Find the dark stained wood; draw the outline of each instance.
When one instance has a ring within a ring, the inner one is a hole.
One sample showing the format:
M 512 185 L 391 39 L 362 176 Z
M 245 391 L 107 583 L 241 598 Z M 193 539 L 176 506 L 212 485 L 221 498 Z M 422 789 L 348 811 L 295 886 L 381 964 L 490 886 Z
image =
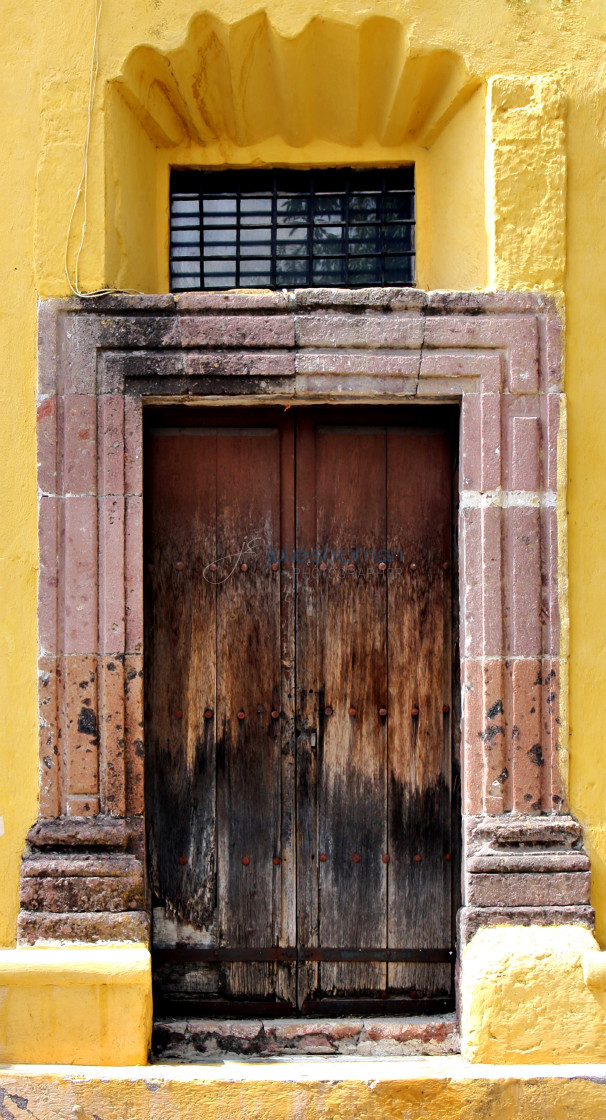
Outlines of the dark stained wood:
M 217 587 L 217 778 L 219 935 L 223 944 L 243 946 L 272 946 L 284 935 L 294 936 L 294 921 L 284 931 L 282 864 L 274 865 L 274 858 L 291 857 L 282 846 L 282 738 L 284 727 L 284 697 L 282 693 L 280 576 L 268 562 L 268 554 L 280 544 L 280 434 L 277 428 L 226 429 L 217 436 L 217 553 L 231 574 Z M 224 966 L 225 990 L 236 999 L 260 998 L 274 991 L 282 996 L 295 969 L 289 965 L 238 963 Z
M 441 410 L 356 409 L 228 410 L 179 412 L 179 428 L 150 430 L 146 446 L 146 798 L 150 878 L 157 900 L 154 917 L 155 958 L 155 991 L 165 1005 L 191 1007 L 193 1014 L 248 1014 L 253 1007 L 275 1008 L 274 1014 L 406 1011 L 452 998 L 452 966 L 438 952 L 453 946 L 453 872 L 458 866 L 458 802 L 451 795 L 452 708 L 452 525 L 451 438 Z M 407 953 L 426 949 L 425 960 Z
M 162 944 L 265 946 L 294 943 L 296 936 L 294 890 L 294 699 L 290 682 L 294 664 L 292 568 L 273 571 L 271 552 L 293 547 L 294 460 L 293 421 L 273 414 L 273 422 L 227 427 L 223 416 L 215 426 L 152 432 L 147 443 L 147 543 L 149 574 L 146 614 L 147 806 L 152 885 L 161 905 L 155 909 L 155 942 Z M 223 963 L 186 968 L 176 965 L 159 969 L 164 994 L 196 997 L 292 1000 L 295 966 L 291 964 Z M 204 709 L 212 710 L 212 719 L 204 719 Z
M 451 707 L 451 447 L 445 432 L 392 429 L 387 433 L 388 549 L 395 558 L 388 568 L 389 724 L 389 776 L 388 799 L 389 845 L 388 937 L 390 945 L 448 946 L 452 938 L 451 889 L 453 843 L 450 812 L 451 758 L 450 713 L 444 713 L 444 706 Z M 452 983 L 451 969 L 446 965 L 388 965 L 389 989 L 430 996 L 449 995 Z
M 316 628 L 316 694 L 318 699 L 316 811 L 317 815 L 318 937 L 320 946 L 385 946 L 386 876 L 381 857 L 386 845 L 385 795 L 387 742 L 386 723 L 378 714 L 387 697 L 386 616 L 385 579 L 374 559 L 367 557 L 385 547 L 385 429 L 316 425 L 314 441 L 316 496 L 316 515 L 314 536 L 297 542 L 311 558 L 313 549 L 326 556 L 325 572 L 312 560 L 316 576 L 309 589 L 316 593 L 306 613 L 308 624 Z M 380 964 L 323 964 L 319 967 L 318 990 L 327 994 L 372 993 L 385 988 L 385 966 Z M 298 820 L 304 816 L 308 804 L 299 800 Z M 298 875 L 306 877 L 314 869 L 301 864 Z
M 145 766 L 149 876 L 152 889 L 163 901 L 169 915 L 200 927 L 210 923 L 216 904 L 215 754 L 214 720 L 204 719 L 205 707 L 215 708 L 215 669 L 216 589 L 202 577 L 207 558 L 216 555 L 216 437 L 213 432 L 169 430 L 151 432 L 147 442 L 147 489 L 152 498 L 146 505 L 146 593 L 145 674 L 146 743 Z

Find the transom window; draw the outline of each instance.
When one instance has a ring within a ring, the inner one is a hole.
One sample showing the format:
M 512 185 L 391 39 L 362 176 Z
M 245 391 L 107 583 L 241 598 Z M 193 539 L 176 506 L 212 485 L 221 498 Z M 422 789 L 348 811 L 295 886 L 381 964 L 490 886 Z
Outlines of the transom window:
M 197 170 L 172 170 L 171 177 L 170 230 L 170 270 L 172 291 L 252 287 L 277 288 L 320 287 L 413 286 L 415 279 L 414 167 L 410 166 L 386 170 L 331 169 L 318 171 L 262 170 L 208 172 Z

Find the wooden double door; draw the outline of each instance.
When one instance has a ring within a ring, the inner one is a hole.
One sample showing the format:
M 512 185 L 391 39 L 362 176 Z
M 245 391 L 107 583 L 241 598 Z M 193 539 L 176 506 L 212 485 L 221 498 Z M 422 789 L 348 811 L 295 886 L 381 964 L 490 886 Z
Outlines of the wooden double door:
M 154 897 L 154 981 L 158 1006 L 190 1014 L 392 1012 L 446 1007 L 453 994 L 453 915 L 456 905 L 458 833 L 453 736 L 453 423 L 450 409 L 334 408 L 163 411 L 150 414 L 145 447 L 146 469 L 146 809 L 149 871 Z

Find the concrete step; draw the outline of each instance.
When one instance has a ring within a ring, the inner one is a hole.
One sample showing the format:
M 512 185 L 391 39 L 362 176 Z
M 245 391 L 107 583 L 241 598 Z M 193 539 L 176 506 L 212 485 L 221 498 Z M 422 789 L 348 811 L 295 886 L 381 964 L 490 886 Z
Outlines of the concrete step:
M 458 1055 L 418 1058 L 292 1057 L 232 1060 L 211 1058 L 193 1065 L 162 1065 L 139 1067 L 0 1066 L 0 1113 L 4 1120 L 151 1120 L 379 1120 L 603 1120 L 606 1115 L 606 1065 L 528 1066 L 468 1065 Z

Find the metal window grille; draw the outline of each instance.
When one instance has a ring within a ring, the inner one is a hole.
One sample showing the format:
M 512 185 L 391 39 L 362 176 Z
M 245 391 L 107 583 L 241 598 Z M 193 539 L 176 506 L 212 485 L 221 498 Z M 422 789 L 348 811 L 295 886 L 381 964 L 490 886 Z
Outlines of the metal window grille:
M 170 224 L 170 273 L 172 291 L 260 287 L 273 289 L 307 287 L 414 286 L 415 277 L 414 169 L 410 166 L 386 170 L 263 171 L 257 170 L 214 172 L 174 169 L 171 175 Z

